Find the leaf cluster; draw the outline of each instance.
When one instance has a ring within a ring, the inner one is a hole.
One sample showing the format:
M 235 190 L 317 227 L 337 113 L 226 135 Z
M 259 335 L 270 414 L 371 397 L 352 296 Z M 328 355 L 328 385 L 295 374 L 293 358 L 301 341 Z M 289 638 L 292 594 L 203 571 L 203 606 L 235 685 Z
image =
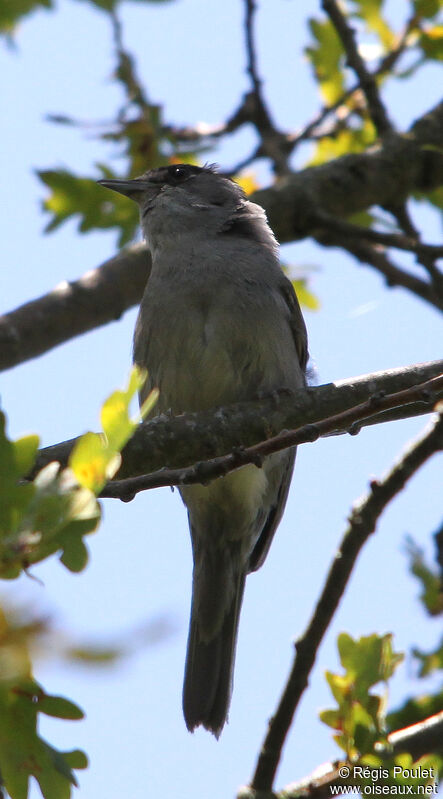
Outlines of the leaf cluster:
M 13 441 L 7 437 L 5 416 L 0 412 L 0 578 L 14 579 L 30 567 L 56 553 L 65 567 L 74 572 L 82 570 L 86 565 L 88 554 L 83 537 L 95 531 L 100 521 L 100 507 L 96 497 L 107 480 L 114 475 L 120 464 L 120 452 L 131 436 L 140 419 L 150 411 L 156 400 L 156 392 L 151 392 L 135 419 L 130 417 L 129 407 L 135 395 L 145 382 L 146 374 L 134 367 L 125 390 L 116 390 L 104 403 L 101 410 L 102 434 L 87 433 L 78 442 L 72 453 L 69 467 L 61 471 L 58 463 L 49 463 L 30 483 L 25 480 L 35 461 L 39 439 L 33 434 Z M 37 732 L 39 713 L 63 719 L 77 720 L 83 717 L 82 711 L 69 700 L 47 694 L 33 678 L 30 651 L 31 640 L 38 630 L 38 625 L 22 625 L 11 622 L 0 607 L 0 776 L 3 783 L 12 799 L 27 799 L 30 776 L 38 780 L 44 799 L 69 799 L 72 785 L 77 785 L 72 769 L 87 768 L 87 758 L 81 751 L 59 752 L 39 736 Z M 100 652 L 85 649 L 75 653 L 75 657 L 95 662 L 110 662 L 119 652 L 104 649 Z

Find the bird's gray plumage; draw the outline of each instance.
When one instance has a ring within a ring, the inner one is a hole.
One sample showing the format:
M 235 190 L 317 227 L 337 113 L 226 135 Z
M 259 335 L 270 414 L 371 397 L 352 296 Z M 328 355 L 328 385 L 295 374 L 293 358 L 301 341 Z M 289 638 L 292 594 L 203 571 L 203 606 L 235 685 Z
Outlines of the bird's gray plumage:
M 279 265 L 277 244 L 262 209 L 247 200 L 240 186 L 216 173 L 212 167 L 175 165 L 155 169 L 132 181 L 101 181 L 104 185 L 133 198 L 139 205 L 143 231 L 152 255 L 152 269 L 139 312 L 134 339 L 134 362 L 150 371 L 141 399 L 156 385 L 161 390 L 156 412 L 170 409 L 175 415 L 185 411 L 196 411 L 247 399 L 284 387 L 294 390 L 304 385 L 307 356 L 306 330 L 295 294 Z M 190 485 L 179 489 L 188 511 L 194 561 L 192 604 L 183 696 L 184 718 L 190 730 L 201 724 L 218 736 L 226 720 L 230 699 L 237 632 L 246 574 L 262 565 L 285 506 L 295 457 L 295 448 L 266 457 L 261 468 L 250 464 L 207 485 Z

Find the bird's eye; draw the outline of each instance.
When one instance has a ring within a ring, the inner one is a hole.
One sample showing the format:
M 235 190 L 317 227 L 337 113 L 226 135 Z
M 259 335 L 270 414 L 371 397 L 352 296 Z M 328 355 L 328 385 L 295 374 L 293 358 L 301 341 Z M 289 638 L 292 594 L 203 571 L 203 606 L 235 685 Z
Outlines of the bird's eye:
M 176 181 L 183 181 L 188 177 L 189 173 L 187 166 L 174 166 L 169 168 L 169 173 L 172 178 Z

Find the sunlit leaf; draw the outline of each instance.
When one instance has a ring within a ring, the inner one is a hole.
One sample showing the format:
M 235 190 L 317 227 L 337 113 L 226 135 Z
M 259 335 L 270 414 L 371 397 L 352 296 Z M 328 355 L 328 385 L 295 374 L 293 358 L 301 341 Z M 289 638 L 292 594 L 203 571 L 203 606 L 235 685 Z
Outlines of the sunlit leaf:
M 321 22 L 312 18 L 308 21 L 311 33 L 315 41 L 313 45 L 309 46 L 305 51 L 313 66 L 323 99 L 329 104 L 333 104 L 344 93 L 344 77 L 343 73 L 344 59 L 344 53 L 342 45 L 337 33 L 331 22 L 327 20 Z
M 339 708 L 323 711 L 320 716 L 321 720 L 338 731 L 334 739 L 347 755 L 348 759 L 358 758 L 373 751 L 377 743 L 386 744 L 385 699 L 369 690 L 380 681 L 386 682 L 392 675 L 403 656 L 393 651 L 390 635 L 379 636 L 375 635 L 354 639 L 345 632 L 338 636 L 338 645 L 340 660 L 345 672 L 341 674 L 326 672 L 326 679 Z
M 299 301 L 302 306 L 316 312 L 320 307 L 320 302 L 317 296 L 310 291 L 306 279 L 293 279 L 291 281 Z
M 119 467 L 121 459 L 119 453 L 109 450 L 102 436 L 94 433 L 85 433 L 77 442 L 69 458 L 69 464 L 79 484 L 98 495 L 104 485 L 115 473 Z
M 386 50 L 391 49 L 395 44 L 395 35 L 383 17 L 381 12 L 384 4 L 384 0 L 352 0 L 355 7 L 356 12 L 360 18 L 364 20 L 368 29 L 378 35 L 383 45 Z
M 75 217 L 79 219 L 79 230 L 83 233 L 91 230 L 116 228 L 120 230 L 119 247 L 133 239 L 138 226 L 138 212 L 135 204 L 124 197 L 114 192 L 107 191 L 94 180 L 89 178 L 81 178 L 65 170 L 47 170 L 36 173 L 50 190 L 50 194 L 43 204 L 43 208 L 51 214 L 51 218 L 44 231 L 51 232 L 68 220 Z M 108 168 L 104 177 L 114 177 Z
M 234 179 L 237 184 L 241 186 L 247 195 L 251 195 L 253 192 L 257 191 L 260 187 L 255 175 L 253 172 L 245 172 L 238 175 L 234 176 Z
M 34 464 L 40 440 L 38 436 L 32 434 L 18 439 L 13 442 L 14 454 L 14 458 L 18 475 L 21 477 L 25 476 L 30 470 Z
M 443 61 L 443 25 L 437 25 L 422 32 L 419 38 L 419 44 L 427 58 L 439 61 Z
M 372 122 L 367 118 L 361 127 L 355 129 L 351 128 L 341 130 L 334 136 L 328 136 L 322 137 L 315 147 L 313 158 L 310 159 L 309 166 L 319 165 L 326 162 L 350 153 L 358 153 L 367 149 L 376 140 L 376 131 Z

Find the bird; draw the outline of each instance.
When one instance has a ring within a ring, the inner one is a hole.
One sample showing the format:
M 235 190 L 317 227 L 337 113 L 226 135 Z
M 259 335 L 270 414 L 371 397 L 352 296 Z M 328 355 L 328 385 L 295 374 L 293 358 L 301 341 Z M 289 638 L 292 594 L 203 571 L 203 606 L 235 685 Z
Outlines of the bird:
M 98 183 L 135 201 L 139 205 L 141 229 L 151 254 L 152 267 L 140 307 L 134 335 L 133 363 L 148 370 L 148 379 L 140 394 L 141 403 L 154 386 L 161 391 L 155 413 L 196 412 L 263 396 L 284 388 L 295 391 L 306 386 L 307 330 L 293 286 L 280 265 L 278 245 L 262 208 L 249 200 L 240 185 L 218 171 L 216 166 L 176 163 L 151 169 L 134 179 L 102 179 Z M 227 720 L 231 698 L 237 634 L 246 576 L 262 566 L 285 507 L 295 459 L 294 447 L 264 457 L 261 466 L 250 463 L 207 484 L 182 485 L 179 489 L 188 514 L 193 557 L 192 597 L 183 691 L 183 714 L 190 732 L 201 725 L 218 738 Z

